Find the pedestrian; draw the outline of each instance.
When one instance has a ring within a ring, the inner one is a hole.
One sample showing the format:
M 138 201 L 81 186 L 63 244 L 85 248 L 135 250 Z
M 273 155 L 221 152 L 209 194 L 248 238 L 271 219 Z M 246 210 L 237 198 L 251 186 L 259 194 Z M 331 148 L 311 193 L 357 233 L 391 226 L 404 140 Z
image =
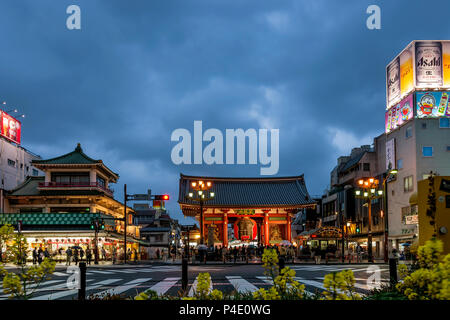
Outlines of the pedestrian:
M 85 254 L 85 253 L 83 249 L 81 247 L 80 250 L 80 259 L 82 262 Z
M 44 256 L 43 253 L 43 251 L 41 247 L 40 247 L 38 251 L 38 258 L 37 256 L 38 260 L 38 264 L 41 264 Z
M 66 251 L 66 265 L 70 266 L 72 257 L 72 252 L 71 248 L 68 247 Z
M 126 255 L 127 253 L 127 260 L 130 261 L 131 261 L 131 255 L 132 253 L 130 248 L 128 248 Z
M 102 256 L 102 260 L 106 261 L 107 257 L 107 253 L 104 247 L 102 247 L 101 252 Z
M 75 264 L 76 265 L 78 265 L 79 257 L 79 252 L 77 248 L 75 248 L 73 252 L 73 256 Z
M 359 243 L 358 244 L 356 248 L 357 259 L 357 263 L 361 263 L 362 261 L 363 250 Z
M 37 263 L 38 257 L 38 252 L 36 248 L 37 247 L 35 247 L 32 253 L 32 261 L 34 265 Z
M 112 253 L 112 263 L 115 264 L 116 262 L 117 256 L 117 252 L 116 248 L 113 248 Z
M 136 249 L 133 249 L 134 258 L 134 262 L 136 263 L 138 259 L 138 254 Z
M 157 248 L 156 253 L 157 260 L 161 259 L 160 258 L 160 252 L 159 248 Z
M 92 252 L 90 248 L 88 247 L 86 250 L 86 260 L 88 265 L 91 265 L 92 256 Z

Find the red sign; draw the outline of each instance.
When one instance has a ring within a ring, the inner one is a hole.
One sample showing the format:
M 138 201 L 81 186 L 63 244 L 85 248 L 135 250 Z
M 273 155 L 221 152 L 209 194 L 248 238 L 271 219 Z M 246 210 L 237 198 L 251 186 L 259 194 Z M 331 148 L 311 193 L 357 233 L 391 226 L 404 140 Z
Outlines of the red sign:
M 4 111 L 0 111 L 0 134 L 6 138 L 18 144 L 20 144 L 21 140 L 21 123 L 16 119 L 12 117 Z

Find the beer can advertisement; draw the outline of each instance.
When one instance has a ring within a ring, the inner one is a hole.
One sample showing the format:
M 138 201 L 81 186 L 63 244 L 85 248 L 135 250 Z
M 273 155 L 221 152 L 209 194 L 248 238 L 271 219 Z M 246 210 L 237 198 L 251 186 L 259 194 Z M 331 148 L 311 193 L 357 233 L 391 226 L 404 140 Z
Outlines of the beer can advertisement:
M 414 114 L 413 109 L 413 94 L 411 94 L 408 96 L 399 103 L 388 110 L 385 114 L 385 132 L 388 133 L 396 129 L 408 121 L 412 119 Z
M 388 104 L 391 105 L 391 104 L 397 102 L 400 97 L 400 62 L 399 58 L 397 58 L 388 66 L 387 71 L 387 88 Z
M 12 117 L 8 114 L 6 112 L 0 111 L 0 131 L 2 136 L 18 144 L 20 144 L 21 138 L 21 124 L 19 121 Z
M 442 92 L 437 92 L 434 91 L 430 92 L 416 92 L 416 114 L 418 118 L 429 118 L 446 117 L 450 117 L 449 98 L 450 92 L 446 91 Z
M 416 87 L 435 88 L 442 87 L 443 83 L 442 74 L 442 46 L 441 42 L 416 42 Z

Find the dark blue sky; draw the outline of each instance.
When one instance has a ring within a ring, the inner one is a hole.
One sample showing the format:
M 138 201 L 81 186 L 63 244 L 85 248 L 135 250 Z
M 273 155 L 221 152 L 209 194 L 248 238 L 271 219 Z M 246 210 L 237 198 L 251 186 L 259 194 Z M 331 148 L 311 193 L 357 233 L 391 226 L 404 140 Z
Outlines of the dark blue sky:
M 169 137 L 174 129 L 186 128 L 192 131 L 194 120 L 202 120 L 204 129 L 264 128 L 270 126 L 280 129 L 280 175 L 298 175 L 304 173 L 310 194 L 321 194 L 329 183 L 329 174 L 339 155 L 346 154 L 355 146 L 372 143 L 372 138 L 384 131 L 385 65 L 413 39 L 449 39 L 449 1 L 379 1 L 373 0 L 315 1 L 124 1 L 3 0 L 0 4 L 0 99 L 24 113 L 22 140 L 24 146 L 46 158 L 72 151 L 78 141 L 89 156 L 103 159 L 107 165 L 120 174 L 115 196 L 122 200 L 123 183 L 127 183 L 130 193 L 141 193 L 150 188 L 156 193 L 168 193 L 173 197 L 168 205 L 171 215 L 186 223 L 176 202 L 179 173 L 219 176 L 259 176 L 260 165 L 220 166 L 173 165 L 169 154 L 174 146 Z M 81 7 L 82 30 L 66 29 L 66 9 L 71 3 Z M 368 30 L 366 9 L 371 3 L 381 6 L 382 30 Z

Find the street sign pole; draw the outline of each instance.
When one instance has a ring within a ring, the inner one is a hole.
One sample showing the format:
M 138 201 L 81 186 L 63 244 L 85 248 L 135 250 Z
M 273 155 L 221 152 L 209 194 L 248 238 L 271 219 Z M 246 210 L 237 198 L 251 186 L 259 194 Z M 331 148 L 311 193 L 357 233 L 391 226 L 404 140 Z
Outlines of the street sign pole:
M 128 263 L 127 262 L 127 186 L 128 185 L 124 184 L 124 264 Z

